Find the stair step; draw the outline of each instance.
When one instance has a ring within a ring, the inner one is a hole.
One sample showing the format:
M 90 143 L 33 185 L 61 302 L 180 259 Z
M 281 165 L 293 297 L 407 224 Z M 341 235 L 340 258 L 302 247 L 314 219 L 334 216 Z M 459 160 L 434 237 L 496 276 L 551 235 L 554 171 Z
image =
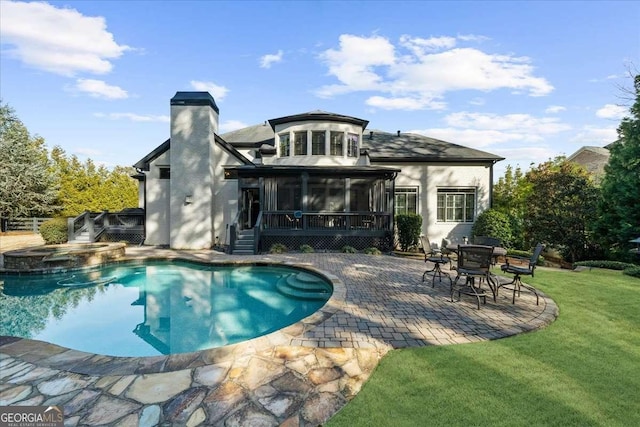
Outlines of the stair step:
M 300 299 L 322 300 L 326 300 L 331 293 L 330 286 L 325 283 L 324 282 L 322 287 L 306 288 L 300 288 L 301 282 L 296 283 L 294 279 L 295 286 L 290 283 L 289 278 L 296 276 L 292 275 L 287 277 L 283 277 L 277 284 L 276 287 L 280 293 L 284 294 L 284 295 Z
M 253 250 L 237 250 L 237 249 L 233 251 L 233 255 L 254 255 L 254 254 Z

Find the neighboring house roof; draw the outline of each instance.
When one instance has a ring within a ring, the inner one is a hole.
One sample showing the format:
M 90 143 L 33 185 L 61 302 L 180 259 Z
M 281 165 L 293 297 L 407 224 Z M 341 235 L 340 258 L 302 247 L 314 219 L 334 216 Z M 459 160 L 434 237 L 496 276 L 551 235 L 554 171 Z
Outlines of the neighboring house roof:
M 417 134 L 407 133 L 390 133 L 377 130 L 373 130 L 363 136 L 362 146 L 367 152 L 371 161 L 375 162 L 386 161 L 416 162 L 421 161 L 441 162 L 452 161 L 486 161 L 497 162 L 505 158 L 490 153 Z
M 604 147 L 590 146 L 584 146 L 568 157 L 567 160 L 581 165 L 589 172 L 596 175 L 603 175 L 605 166 L 608 162 L 610 155 L 609 148 L 613 143 Z

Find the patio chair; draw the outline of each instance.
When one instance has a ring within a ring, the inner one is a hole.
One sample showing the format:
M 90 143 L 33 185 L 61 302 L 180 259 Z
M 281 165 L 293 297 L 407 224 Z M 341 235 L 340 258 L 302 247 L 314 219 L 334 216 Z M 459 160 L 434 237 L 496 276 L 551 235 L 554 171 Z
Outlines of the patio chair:
M 481 245 L 465 245 L 459 247 L 458 256 L 457 275 L 451 286 L 451 301 L 454 302 L 454 294 L 458 292 L 458 301 L 460 298 L 461 294 L 476 296 L 478 310 L 480 307 L 480 300 L 486 305 L 486 299 L 487 293 L 481 286 L 481 281 L 486 279 L 489 287 L 493 295 L 494 301 L 496 300 L 495 285 L 490 270 L 493 253 L 493 247 Z M 463 276 L 465 278 L 464 283 L 458 283 Z
M 536 246 L 531 257 L 529 258 L 514 256 L 506 256 L 506 263 L 501 266 L 501 270 L 506 273 L 514 274 L 513 280 L 511 282 L 499 285 L 496 290 L 496 295 L 500 287 L 513 291 L 512 303 L 515 304 L 516 291 L 520 297 L 521 288 L 523 287 L 533 292 L 536 297 L 536 305 L 539 305 L 539 297 L 537 291 L 532 287 L 521 282 L 521 276 L 526 275 L 534 276 L 534 271 L 539 257 L 544 248 L 544 245 L 539 243 Z
M 429 262 L 434 264 L 433 269 L 424 271 L 422 278 L 423 283 L 429 273 L 433 273 L 432 287 L 435 287 L 436 275 L 441 283 L 443 277 L 448 278 L 451 285 L 451 277 L 443 272 L 440 265 L 444 264 L 451 263 L 451 259 L 443 254 L 443 253 L 440 249 L 436 249 L 431 246 L 429 239 L 425 236 L 421 236 L 422 250 L 424 254 L 424 259 L 425 263 Z
M 496 247 L 501 247 L 502 243 L 500 239 L 494 237 L 482 236 L 474 236 L 472 240 L 473 240 L 473 244 L 478 245 L 482 245 Z M 494 250 L 494 255 L 492 261 L 492 265 L 496 266 L 497 262 L 498 256 Z

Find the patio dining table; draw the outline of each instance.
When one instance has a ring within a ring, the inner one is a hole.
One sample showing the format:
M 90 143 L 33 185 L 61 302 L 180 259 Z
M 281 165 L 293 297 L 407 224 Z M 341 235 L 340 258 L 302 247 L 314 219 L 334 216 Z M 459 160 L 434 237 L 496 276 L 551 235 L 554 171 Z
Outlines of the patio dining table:
M 497 264 L 497 260 L 500 256 L 505 257 L 507 254 L 507 249 L 502 247 L 493 247 L 493 254 L 492 256 L 494 260 L 494 265 Z M 446 248 L 450 251 L 454 252 L 457 254 L 459 250 L 459 247 L 464 246 L 473 246 L 472 244 L 454 243 L 449 243 Z

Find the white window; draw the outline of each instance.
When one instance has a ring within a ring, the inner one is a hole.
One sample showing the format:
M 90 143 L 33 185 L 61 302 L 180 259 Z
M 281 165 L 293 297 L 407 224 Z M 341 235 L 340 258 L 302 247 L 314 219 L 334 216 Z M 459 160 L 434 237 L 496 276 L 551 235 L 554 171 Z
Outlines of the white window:
M 418 204 L 418 187 L 396 187 L 395 192 L 395 215 L 413 214 L 417 214 Z
M 440 188 L 437 193 L 437 222 L 473 222 L 475 219 L 476 193 L 475 188 Z
M 299 155 L 307 155 L 307 131 L 302 131 L 300 132 L 294 132 L 294 155 L 298 156 Z
M 279 135 L 280 143 L 280 156 L 283 157 L 290 156 L 290 137 L 289 133 L 285 133 L 287 134 L 281 134 Z
M 347 156 L 350 157 L 357 157 L 358 155 L 359 135 L 350 133 L 347 136 Z
M 335 156 L 342 156 L 343 154 L 344 136 L 343 132 L 336 132 L 332 131 L 330 134 L 330 155 Z
M 312 155 L 325 155 L 325 135 L 326 135 L 325 131 L 313 131 L 312 134 Z

